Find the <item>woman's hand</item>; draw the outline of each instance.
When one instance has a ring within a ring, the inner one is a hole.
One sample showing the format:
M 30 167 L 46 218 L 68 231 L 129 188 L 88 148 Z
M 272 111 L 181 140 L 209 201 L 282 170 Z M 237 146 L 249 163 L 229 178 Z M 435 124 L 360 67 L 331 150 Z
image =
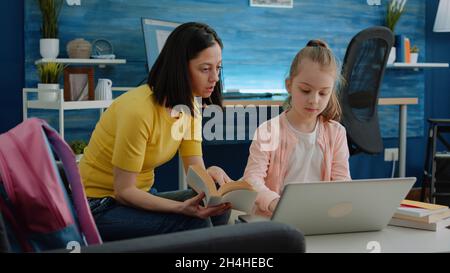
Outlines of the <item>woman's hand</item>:
M 273 213 L 278 203 L 280 198 L 278 198 L 274 199 L 270 204 L 269 206 L 269 210 L 272 214 Z
M 208 207 L 206 208 L 200 205 L 200 203 L 205 196 L 205 193 L 201 193 L 196 196 L 183 202 L 183 207 L 182 205 L 181 213 L 185 215 L 197 217 L 203 219 L 205 219 L 211 216 L 221 215 L 231 208 L 231 203 L 225 203 L 214 206 Z
M 225 172 L 224 170 L 219 167 L 215 166 L 210 166 L 207 170 L 208 173 L 214 181 L 220 185 L 220 186 L 233 180 L 229 178 L 229 177 Z

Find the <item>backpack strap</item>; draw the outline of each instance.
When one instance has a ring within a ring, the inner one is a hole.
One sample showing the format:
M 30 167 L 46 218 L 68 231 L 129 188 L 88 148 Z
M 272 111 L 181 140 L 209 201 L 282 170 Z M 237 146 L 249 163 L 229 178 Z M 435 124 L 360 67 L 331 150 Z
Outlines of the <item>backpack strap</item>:
M 57 155 L 63 164 L 65 173 L 70 185 L 72 193 L 72 197 L 75 209 L 76 209 L 82 232 L 86 238 L 88 245 L 95 244 L 101 244 L 102 241 L 96 226 L 88 204 L 87 199 L 81 181 L 81 179 L 75 157 L 71 149 L 65 141 L 61 138 L 59 134 L 44 121 L 42 119 L 42 127 L 53 150 Z

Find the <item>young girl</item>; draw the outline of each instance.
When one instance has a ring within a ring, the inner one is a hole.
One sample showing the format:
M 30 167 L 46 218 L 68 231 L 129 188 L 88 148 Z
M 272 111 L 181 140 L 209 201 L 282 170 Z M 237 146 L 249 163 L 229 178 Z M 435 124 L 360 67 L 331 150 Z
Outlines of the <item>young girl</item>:
M 168 161 L 179 152 L 186 170 L 189 165 L 198 164 L 204 166 L 201 145 L 201 116 L 194 97 L 201 97 L 207 105 L 213 103 L 221 105 L 222 84 L 220 80 L 222 43 L 216 32 L 207 25 L 199 23 L 185 23 L 176 28 L 169 36 L 149 75 L 147 84 L 138 87 L 118 97 L 101 117 L 95 128 L 80 164 L 80 171 L 93 215 L 102 238 L 106 241 L 124 239 L 211 226 L 210 216 L 216 216 L 217 224 L 227 223 L 230 205 L 226 204 L 205 208 L 200 203 L 205 194 L 197 195 L 191 190 L 162 193 L 150 193 L 155 179 L 154 169 Z M 230 180 L 223 170 L 217 167 L 211 167 L 206 169 L 216 182 L 222 183 Z M 175 111 L 180 104 L 189 111 L 181 112 Z M 177 127 L 180 120 L 192 126 Z
M 289 97 L 287 103 L 287 110 L 276 117 L 262 124 L 257 130 L 253 141 L 250 147 L 250 153 L 244 175 L 244 180 L 251 182 L 258 192 L 256 203 L 256 214 L 272 215 L 285 184 L 302 182 L 342 180 L 350 180 L 348 160 L 349 156 L 345 128 L 337 122 L 341 113 L 336 93 L 340 76 L 336 59 L 329 47 L 321 40 L 312 40 L 297 54 L 292 62 L 289 75 L 285 82 Z M 272 145 L 266 145 L 265 139 L 270 139 Z

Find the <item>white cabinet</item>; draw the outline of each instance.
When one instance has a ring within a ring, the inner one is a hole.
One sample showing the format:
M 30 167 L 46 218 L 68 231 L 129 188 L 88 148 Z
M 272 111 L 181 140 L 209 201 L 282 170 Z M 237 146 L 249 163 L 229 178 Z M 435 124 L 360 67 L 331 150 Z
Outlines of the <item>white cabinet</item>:
M 58 110 L 60 134 L 64 139 L 64 111 L 67 110 L 92 109 L 99 109 L 101 114 L 112 102 L 112 100 L 103 101 L 101 100 L 77 101 L 64 101 L 64 89 L 55 90 L 58 94 L 57 99 L 52 102 L 36 100 L 28 100 L 28 93 L 38 93 L 38 88 L 23 88 L 23 119 L 28 118 L 28 109 L 45 109 Z M 126 64 L 126 59 L 87 59 L 65 58 L 60 58 L 54 59 L 44 58 L 35 61 L 35 64 L 48 63 L 52 62 L 57 63 L 61 63 L 69 65 L 97 65 L 102 68 L 107 65 Z M 132 88 L 130 87 L 113 87 L 111 91 L 126 91 Z

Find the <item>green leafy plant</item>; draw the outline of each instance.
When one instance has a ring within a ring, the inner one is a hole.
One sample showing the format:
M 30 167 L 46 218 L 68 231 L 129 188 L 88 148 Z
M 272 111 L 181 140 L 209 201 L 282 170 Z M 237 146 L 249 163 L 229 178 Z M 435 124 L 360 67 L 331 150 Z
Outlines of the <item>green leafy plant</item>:
M 37 69 L 41 84 L 42 83 L 59 83 L 59 79 L 63 71 L 65 66 L 63 64 L 59 63 L 50 62 L 48 63 L 42 63 L 36 66 L 39 68 Z
M 419 48 L 415 45 L 410 49 L 410 53 L 419 53 Z
M 40 10 L 42 14 L 42 23 L 41 30 L 42 38 L 47 38 L 51 39 L 54 38 L 58 38 L 58 19 L 63 2 L 63 0 L 38 0 Z
M 76 155 L 81 154 L 83 154 L 84 149 L 87 145 L 87 142 L 86 142 L 82 140 L 76 140 L 69 143 L 69 144 L 71 148 Z
M 390 1 L 387 7 L 386 20 L 386 25 L 393 33 L 397 23 L 401 16 L 405 11 L 405 5 L 407 1 L 408 0 L 390 0 Z

